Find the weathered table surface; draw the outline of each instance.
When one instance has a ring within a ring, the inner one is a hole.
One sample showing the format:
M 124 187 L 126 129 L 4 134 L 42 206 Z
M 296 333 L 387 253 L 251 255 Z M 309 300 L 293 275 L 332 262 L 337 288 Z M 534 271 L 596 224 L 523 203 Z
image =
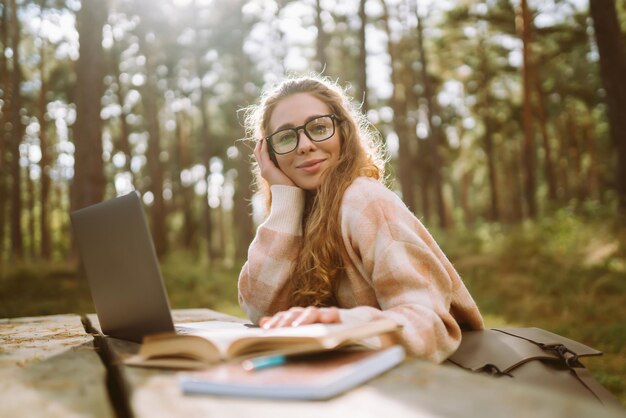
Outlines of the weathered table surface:
M 106 386 L 106 369 L 95 350 L 93 337 L 86 333 L 80 317 L 76 315 L 56 315 L 39 317 L 8 319 L 0 319 L 0 417 L 116 417 L 109 399 Z
M 167 417 L 173 416 L 202 417 L 282 418 L 332 417 L 493 417 L 624 417 L 624 412 L 517 383 L 503 383 L 497 379 L 471 374 L 455 368 L 413 359 L 362 386 L 328 401 L 285 401 L 204 396 L 185 396 L 180 391 L 176 372 L 129 367 L 123 364 L 123 358 L 138 351 L 139 344 L 102 336 L 96 316 L 90 314 L 82 320 L 88 332 L 84 329 L 78 316 L 71 315 L 0 320 L 0 417 L 40 416 Z M 188 322 L 218 319 L 238 322 L 243 320 L 205 309 L 174 311 L 175 322 Z M 94 351 L 94 342 L 100 356 Z

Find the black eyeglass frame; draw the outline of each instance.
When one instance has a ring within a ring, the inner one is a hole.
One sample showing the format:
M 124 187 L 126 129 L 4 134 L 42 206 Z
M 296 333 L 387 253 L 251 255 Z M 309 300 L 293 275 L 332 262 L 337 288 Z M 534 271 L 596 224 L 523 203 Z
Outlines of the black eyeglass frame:
M 290 128 L 284 128 L 274 132 L 270 135 L 264 138 L 273 153 L 279 155 L 284 155 L 292 152 L 298 148 L 300 138 L 299 131 L 303 130 L 306 136 L 313 142 L 319 143 L 325 141 L 329 139 L 336 133 L 337 125 L 343 122 L 343 120 L 333 113 L 313 117 L 302 125 L 296 127 Z M 332 121 L 332 133 L 327 137 L 323 139 L 319 140 L 313 139 L 305 127 L 310 123 L 323 117 L 329 117 Z M 294 131 L 296 135 L 296 142 L 295 146 L 292 150 L 285 152 L 280 152 L 276 151 L 273 145 L 271 138 L 277 134 L 286 131 Z

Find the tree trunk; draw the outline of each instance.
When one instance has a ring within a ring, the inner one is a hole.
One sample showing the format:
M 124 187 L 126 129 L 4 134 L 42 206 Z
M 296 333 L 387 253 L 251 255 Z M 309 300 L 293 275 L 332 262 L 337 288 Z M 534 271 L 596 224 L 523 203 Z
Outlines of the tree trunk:
M 71 194 L 71 208 L 74 210 L 103 201 L 105 181 L 102 155 L 103 151 L 102 139 L 101 100 L 103 94 L 104 58 L 102 47 L 102 28 L 106 20 L 107 15 L 106 2 L 83 2 L 81 9 L 77 14 L 77 27 L 80 41 L 79 58 L 76 64 L 76 120 L 73 131 L 73 136 L 75 147 L 75 166 Z
M 463 169 L 463 173 L 461 178 L 460 201 L 461 206 L 463 213 L 464 226 L 468 226 L 472 225 L 473 221 L 473 215 L 470 202 L 471 200 L 471 195 L 470 188 L 471 190 L 472 173 L 471 168 L 467 167 Z
M 129 139 L 130 131 L 127 120 L 128 113 L 124 109 L 124 103 L 126 95 L 123 85 L 121 73 L 119 67 L 119 58 L 121 54 L 121 49 L 116 45 L 111 49 L 110 58 L 113 75 L 114 74 L 118 87 L 116 91 L 117 99 L 121 109 L 120 118 L 119 116 L 120 130 L 119 137 L 116 143 L 116 148 L 124 154 L 125 158 L 125 162 L 124 169 L 130 174 L 133 187 L 137 186 L 135 173 L 133 173 L 131 164 L 132 160 L 132 153 Z
M 315 23 L 317 31 L 316 46 L 316 71 L 321 72 L 326 68 L 327 64 L 327 55 L 325 51 L 327 41 L 323 27 L 323 24 L 321 16 L 323 10 L 321 4 L 321 0 L 316 0 L 316 10 Z
M 11 253 L 14 258 L 21 259 L 23 256 L 23 231 L 21 222 L 22 210 L 21 172 L 19 163 L 20 157 L 20 153 L 19 149 L 24 131 L 24 128 L 21 122 L 20 111 L 22 105 L 20 88 L 21 82 L 20 51 L 19 47 L 20 39 L 20 25 L 17 15 L 17 5 L 15 0 L 10 0 L 10 7 L 11 46 L 13 51 L 13 64 L 10 79 L 11 79 L 8 97 L 8 111 L 11 123 L 11 139 L 10 143 L 11 157 L 10 171 L 12 180 L 11 199 L 11 219 L 10 223 L 11 241 Z
M 542 140 L 542 144 L 544 152 L 544 171 L 548 188 L 548 200 L 554 204 L 557 199 L 557 188 L 554 165 L 551 146 L 547 126 L 547 120 L 544 102 L 544 96 L 539 77 L 536 77 L 535 82 L 535 88 L 537 104 L 537 114 L 540 130 Z
M 207 102 L 208 98 L 203 87 L 200 87 L 201 91 L 200 103 L 201 119 L 202 123 L 200 137 L 202 145 L 202 161 L 206 171 L 205 179 L 207 183 L 202 199 L 202 212 L 204 228 L 204 234 L 207 246 L 206 251 L 207 258 L 210 263 L 217 258 L 215 249 L 213 248 L 214 223 L 212 219 L 212 209 L 208 202 L 209 178 L 211 173 L 210 168 L 210 163 L 212 155 L 212 149 L 210 129 L 210 118 L 208 113 Z M 223 242 L 220 242 L 218 247 L 223 248 Z M 202 79 L 202 74 L 197 75 Z
M 496 162 L 496 157 L 494 147 L 494 122 L 492 117 L 489 113 L 488 106 L 484 109 L 487 114 L 484 118 L 485 129 L 484 144 L 488 167 L 488 176 L 490 192 L 490 206 L 489 219 L 494 222 L 500 221 L 500 195 L 498 185 L 498 180 Z
M 494 148 L 494 135 L 496 131 L 496 122 L 491 112 L 490 100 L 491 98 L 489 93 L 490 89 L 489 83 L 491 74 L 484 39 L 480 38 L 477 53 L 479 54 L 481 75 L 480 76 L 479 101 L 478 105 L 480 108 L 479 112 L 482 116 L 485 131 L 484 136 L 484 148 L 487 160 L 487 171 L 490 195 L 490 201 L 488 217 L 491 221 L 495 222 L 499 221 L 501 217 L 499 184 L 497 167 L 496 162 L 497 157 Z
M 520 176 L 521 168 L 520 155 L 521 153 L 516 143 L 511 143 L 512 147 L 508 158 L 508 164 L 506 164 L 506 169 L 508 172 L 506 176 L 507 182 L 508 199 L 504 199 L 510 203 L 508 221 L 512 223 L 517 223 L 523 220 L 523 206 L 524 202 L 522 190 L 523 190 L 523 180 Z
M 401 53 L 403 62 L 402 71 L 400 75 L 402 85 L 407 87 L 404 89 L 405 95 L 405 101 L 404 105 L 406 117 L 404 125 L 406 133 L 406 144 L 405 148 L 410 156 L 408 159 L 410 170 L 408 175 L 412 179 L 410 183 L 411 191 L 414 201 L 416 214 L 424 215 L 428 223 L 429 217 L 429 208 L 424 206 L 419 194 L 420 190 L 420 179 L 426 180 L 423 185 L 426 193 L 428 193 L 430 184 L 427 180 L 429 179 L 427 172 L 429 169 L 427 162 L 419 159 L 422 153 L 425 157 L 427 152 L 421 152 L 424 150 L 425 142 L 420 140 L 417 134 L 417 117 L 409 117 L 410 113 L 416 114 L 419 106 L 419 96 L 414 88 L 418 83 L 416 71 L 412 71 L 412 66 L 413 58 L 410 53 Z M 408 52 L 412 50 L 412 43 L 407 40 L 403 45 L 404 50 Z
M 26 205 L 26 209 L 24 214 L 27 221 L 27 229 L 28 233 L 27 244 L 27 253 L 29 258 L 34 258 L 36 254 L 36 226 L 35 217 L 36 219 L 35 210 L 35 187 L 34 182 L 30 175 L 31 164 L 29 160 L 29 164 L 23 170 L 26 183 L 26 197 L 25 201 Z M 32 145 L 27 146 L 31 147 Z
M 210 164 L 213 153 L 213 147 L 211 133 L 211 119 L 208 104 L 209 97 L 204 86 L 201 82 L 199 88 L 200 96 L 198 105 L 200 112 L 201 125 L 198 129 L 198 138 L 200 145 L 199 149 L 202 163 L 205 168 L 205 174 L 204 178 L 206 185 L 200 197 L 201 201 L 200 207 L 201 213 L 202 230 L 201 234 L 204 238 L 206 243 L 205 255 L 210 265 L 218 258 L 217 251 L 215 248 L 215 222 L 212 218 L 214 212 L 209 204 L 209 183 L 211 172 Z M 197 77 L 201 80 L 210 70 L 209 66 L 201 59 L 205 46 L 197 44 L 193 63 Z M 194 13 L 192 19 L 194 29 L 198 29 L 202 27 L 202 23 L 198 21 L 197 2 L 193 2 Z M 218 248 L 222 248 L 224 243 L 218 242 Z
M 227 222 L 233 218 L 226 215 L 226 211 L 223 205 L 221 205 L 211 212 L 215 213 L 215 217 L 212 220 L 213 224 L 216 228 L 218 237 L 217 241 L 219 245 L 215 251 L 215 258 L 218 259 L 223 260 L 227 252 L 227 245 L 229 241 L 227 237 Z
M 406 87 L 402 82 L 402 72 L 405 71 L 398 49 L 398 45 L 394 44 L 391 38 L 391 32 L 389 24 L 389 12 L 386 0 L 382 1 L 384 26 L 387 36 L 388 51 L 391 61 L 391 77 L 393 88 L 393 92 L 390 101 L 394 116 L 393 121 L 395 131 L 398 137 L 399 147 L 398 157 L 399 173 L 399 179 L 401 187 L 402 199 L 409 209 L 415 212 L 415 199 L 413 183 L 413 179 L 412 158 L 409 146 L 409 141 L 407 129 L 406 98 Z
M 520 32 L 523 43 L 523 129 L 524 133 L 523 150 L 524 195 L 526 204 L 527 215 L 530 219 L 537 217 L 536 187 L 535 170 L 536 163 L 534 134 L 533 131 L 532 99 L 533 83 L 531 48 L 531 15 L 528 6 L 527 0 L 521 0 L 521 25 Z
M 143 50 L 146 57 L 146 82 L 141 94 L 147 123 L 147 127 L 149 139 L 148 141 L 147 162 L 150 178 L 149 187 L 154 199 L 150 210 L 151 216 L 151 230 L 156 252 L 159 257 L 165 254 L 167 246 L 165 221 L 166 215 L 165 201 L 163 195 L 163 180 L 164 176 L 162 164 L 160 159 L 161 155 L 161 142 L 158 109 L 158 95 L 156 91 L 156 65 L 154 61 L 153 49 L 149 42 L 144 40 L 143 45 Z
M 46 65 L 45 41 L 42 37 L 40 49 L 40 71 L 41 85 L 39 95 L 39 101 L 38 105 L 39 109 L 40 141 L 41 156 L 40 163 L 41 174 L 40 187 L 40 220 L 39 224 L 40 230 L 40 243 L 39 252 L 41 257 L 46 260 L 51 259 L 51 238 L 50 233 L 49 210 L 50 177 L 48 172 L 51 158 L 49 148 L 47 130 L 46 111 L 47 101 L 46 97 L 47 93 Z M 41 4 L 42 12 L 47 1 L 43 0 Z
M 361 109 L 363 113 L 367 113 L 369 109 L 367 97 L 367 60 L 366 37 L 367 16 L 365 12 L 365 6 L 366 0 L 359 0 L 359 11 L 358 13 L 360 21 L 359 34 L 359 56 L 357 66 L 357 72 L 358 86 L 357 99 L 361 101 L 362 104 Z
M 447 212 L 443 192 L 443 182 L 441 174 L 442 165 L 439 150 L 442 133 L 440 127 L 433 121 L 438 117 L 434 95 L 434 90 L 428 72 L 428 61 L 424 46 L 422 18 L 416 12 L 417 20 L 417 35 L 418 48 L 420 56 L 422 81 L 424 89 L 424 96 L 427 106 L 429 131 L 430 133 L 428 141 L 431 166 L 431 172 L 433 189 L 438 216 L 439 223 L 439 227 L 445 230 L 450 227 L 450 223 Z
M 589 158 L 589 162 L 587 180 L 587 188 L 589 197 L 595 200 L 602 200 L 602 194 L 600 190 L 600 171 L 596 147 L 597 140 L 594 129 L 594 126 L 592 122 L 592 116 L 589 108 L 586 108 L 586 112 L 583 121 L 583 133 L 585 140 L 586 148 Z
M 183 227 L 181 233 L 181 243 L 184 249 L 188 250 L 192 250 L 195 236 L 196 227 L 193 212 L 193 192 L 191 184 L 186 184 L 180 174 L 185 170 L 190 169 L 189 141 L 190 143 L 189 121 L 184 111 L 179 111 L 177 119 L 177 127 L 178 151 L 177 149 L 178 163 L 175 172 L 178 173 L 177 178 L 181 192 L 179 198 L 183 215 Z
M 430 162 L 427 157 L 427 152 L 423 151 L 426 145 L 421 139 L 418 145 L 418 154 L 415 159 L 418 170 L 419 193 L 420 197 L 419 201 L 423 218 L 425 224 L 430 224 L 431 220 L 432 220 L 430 191 L 431 189 Z
M 567 113 L 566 122 L 566 128 L 568 143 L 567 142 L 568 152 L 568 169 L 569 175 L 572 180 L 574 187 L 574 198 L 580 203 L 583 199 L 583 189 L 584 187 L 581 160 L 581 148 L 578 136 L 579 128 L 575 121 L 575 115 L 571 114 L 575 111 L 570 109 Z
M 3 261 L 5 253 L 5 232 L 7 208 L 7 184 L 9 175 L 7 168 L 9 164 L 7 157 L 7 145 L 11 142 L 10 132 L 7 128 L 0 130 L 0 265 L 3 265 Z M 0 19 L 0 41 L 3 46 L 7 45 L 8 38 L 8 21 L 7 4 L 6 0 L 0 0 L 0 4 L 2 8 Z M 0 80 L 2 91 L 6 92 L 10 92 L 10 73 L 6 56 L 3 52 L 0 56 Z M 0 114 L 0 122 L 2 127 L 7 127 L 9 122 L 9 118 L 6 111 Z M 9 106 L 11 103 L 6 103 L 6 97 L 4 106 Z
M 626 84 L 623 77 L 626 73 L 626 51 L 617 16 L 615 0 L 590 0 L 590 13 L 594 23 L 594 28 L 600 59 L 600 73 L 604 89 L 606 93 L 607 113 L 609 122 L 612 141 L 616 151 L 615 184 L 618 200 L 618 207 L 622 219 L 626 219 L 626 178 L 626 117 L 624 117 L 624 109 L 626 109 Z
M 239 156 L 237 163 L 237 171 L 236 186 L 234 198 L 234 225 L 236 230 L 235 253 L 236 260 L 245 260 L 247 257 L 248 248 L 254 236 L 254 231 L 250 207 L 250 203 L 252 199 L 251 185 L 253 180 L 252 175 L 252 170 L 247 148 L 238 140 L 237 145 Z M 241 13 L 241 0 L 239 0 L 236 8 L 237 24 L 242 30 L 240 31 L 241 39 L 237 39 L 240 46 L 235 57 L 238 70 L 238 84 L 242 89 L 247 83 L 251 82 L 250 63 L 243 51 L 243 46 L 245 34 L 248 30 L 244 30 L 245 25 Z M 242 90 L 239 93 L 243 103 L 248 98 L 246 92 Z M 239 131 L 236 137 L 244 137 L 244 131 Z M 236 108 L 230 114 L 235 115 Z M 234 123 L 233 126 L 239 126 Z
M 234 199 L 234 223 L 236 231 L 235 250 L 235 254 L 236 260 L 246 260 L 248 249 L 253 237 L 253 228 L 250 203 L 252 198 L 251 191 L 251 185 L 253 180 L 246 147 L 238 141 L 237 146 L 239 153 L 239 157 L 237 165 L 237 181 Z
M 558 183 L 560 186 L 560 200 L 563 202 L 568 202 L 572 196 L 572 186 L 569 156 L 569 134 L 567 126 L 567 111 L 563 110 L 558 119 L 557 122 L 559 142 L 559 160 L 558 171 L 560 174 L 560 179 Z

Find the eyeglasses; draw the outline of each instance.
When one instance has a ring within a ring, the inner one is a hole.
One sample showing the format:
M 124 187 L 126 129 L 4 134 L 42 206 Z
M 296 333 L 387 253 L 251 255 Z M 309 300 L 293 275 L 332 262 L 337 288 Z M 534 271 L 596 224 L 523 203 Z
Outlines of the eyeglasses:
M 317 116 L 313 119 L 298 127 L 281 129 L 277 131 L 265 138 L 275 154 L 286 154 L 295 150 L 299 143 L 299 131 L 303 130 L 306 136 L 313 142 L 322 142 L 332 137 L 335 132 L 335 122 L 342 122 L 337 116 L 333 114 Z

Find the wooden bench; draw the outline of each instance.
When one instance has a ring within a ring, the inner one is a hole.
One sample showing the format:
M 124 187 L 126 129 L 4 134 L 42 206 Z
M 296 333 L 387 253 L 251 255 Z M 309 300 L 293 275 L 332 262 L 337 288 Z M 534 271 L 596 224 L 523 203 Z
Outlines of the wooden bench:
M 124 358 L 137 352 L 139 344 L 100 335 L 96 315 L 90 315 L 83 319 L 87 330 L 95 334 L 94 340 L 107 370 L 108 385 L 99 359 L 91 345 L 91 336 L 81 329 L 77 316 L 65 316 L 1 320 L 0 335 L 3 339 L 0 355 L 0 416 L 80 416 L 153 417 L 157 416 L 269 418 L 348 417 L 510 417 L 622 417 L 623 412 L 524 385 L 472 374 L 456 368 L 438 365 L 416 359 L 412 359 L 366 384 L 338 397 L 325 402 L 278 401 L 210 396 L 185 396 L 180 392 L 177 372 L 129 367 L 123 364 Z M 173 312 L 176 323 L 211 320 L 243 320 L 208 310 L 183 310 Z M 105 386 L 109 392 L 109 399 L 104 395 Z M 37 341 L 33 345 L 28 338 Z

